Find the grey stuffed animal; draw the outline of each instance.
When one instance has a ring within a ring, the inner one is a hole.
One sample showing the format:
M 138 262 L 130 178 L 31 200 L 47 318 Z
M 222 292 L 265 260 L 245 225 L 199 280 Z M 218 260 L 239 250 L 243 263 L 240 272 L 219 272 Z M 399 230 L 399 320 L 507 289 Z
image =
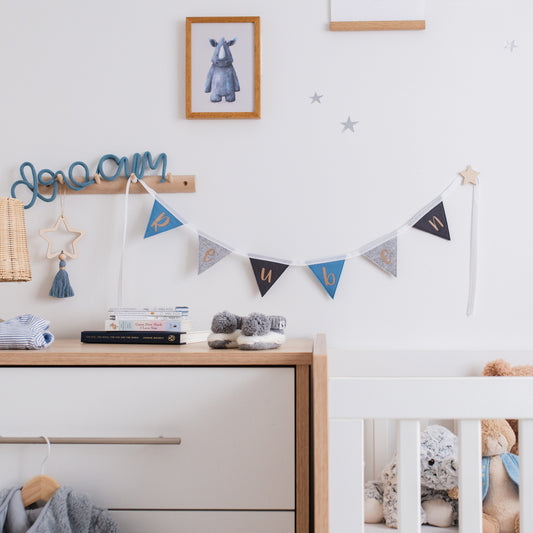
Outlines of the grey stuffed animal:
M 237 340 L 238 345 L 241 350 L 251 350 L 274 349 L 280 347 L 285 340 L 284 331 L 286 324 L 285 318 L 280 316 L 268 316 L 258 313 L 252 313 L 243 319 L 242 328 L 242 333 Z
M 457 487 L 458 482 L 457 463 L 457 437 L 445 427 L 438 425 L 430 425 L 421 434 L 420 462 L 421 472 L 421 524 L 428 524 L 440 527 L 448 527 L 457 523 L 458 513 L 458 503 L 456 499 L 451 498 L 448 492 Z M 391 528 L 398 528 L 397 460 L 396 454 L 390 463 L 384 468 L 380 480 L 367 482 L 365 486 L 365 523 L 377 523 L 385 519 L 386 525 Z
M 213 316 L 211 328 L 212 333 L 208 336 L 208 345 L 212 348 L 237 348 L 237 339 L 241 333 L 242 322 L 243 318 L 227 311 L 222 311 Z
M 286 323 L 285 318 L 280 316 L 269 316 L 259 313 L 252 313 L 244 318 L 226 311 L 215 314 L 212 320 L 211 333 L 208 338 L 208 345 L 212 348 L 238 348 L 244 350 L 276 349 L 285 341 L 284 330 Z

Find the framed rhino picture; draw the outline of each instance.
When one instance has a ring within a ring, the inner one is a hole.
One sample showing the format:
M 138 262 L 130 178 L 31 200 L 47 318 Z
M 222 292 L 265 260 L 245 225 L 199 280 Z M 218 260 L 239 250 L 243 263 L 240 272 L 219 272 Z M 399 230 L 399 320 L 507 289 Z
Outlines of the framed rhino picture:
M 186 119 L 229 119 L 260 118 L 260 17 L 187 17 L 186 22 Z

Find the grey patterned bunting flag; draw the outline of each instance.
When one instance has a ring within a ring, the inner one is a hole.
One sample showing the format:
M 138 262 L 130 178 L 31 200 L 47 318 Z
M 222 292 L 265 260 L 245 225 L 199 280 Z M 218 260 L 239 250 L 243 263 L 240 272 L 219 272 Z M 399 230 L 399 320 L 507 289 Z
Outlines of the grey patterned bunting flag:
M 199 234 L 198 259 L 198 274 L 201 274 L 225 257 L 231 253 L 231 251 Z
M 397 238 L 395 235 L 394 237 L 379 245 L 373 248 L 364 254 L 363 255 L 373 263 L 386 272 L 397 278 Z

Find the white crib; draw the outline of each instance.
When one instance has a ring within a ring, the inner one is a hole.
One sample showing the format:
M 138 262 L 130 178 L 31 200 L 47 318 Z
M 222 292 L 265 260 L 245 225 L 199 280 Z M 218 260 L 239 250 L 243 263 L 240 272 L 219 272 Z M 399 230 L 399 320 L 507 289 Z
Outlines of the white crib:
M 330 474 L 337 482 L 331 485 L 330 504 L 330 533 L 360 533 L 374 531 L 393 531 L 384 526 L 365 525 L 363 513 L 364 461 L 364 419 L 397 419 L 397 444 L 399 467 L 399 533 L 419 533 L 422 529 L 419 522 L 420 504 L 419 419 L 452 419 L 457 421 L 459 444 L 459 533 L 481 533 L 482 502 L 481 497 L 481 441 L 480 418 L 520 418 L 519 434 L 520 442 L 520 510 L 521 532 L 533 533 L 533 452 L 528 453 L 533 446 L 533 378 L 502 378 L 474 377 L 418 378 L 341 377 L 329 379 Z M 429 531 L 437 533 L 443 529 L 427 527 Z

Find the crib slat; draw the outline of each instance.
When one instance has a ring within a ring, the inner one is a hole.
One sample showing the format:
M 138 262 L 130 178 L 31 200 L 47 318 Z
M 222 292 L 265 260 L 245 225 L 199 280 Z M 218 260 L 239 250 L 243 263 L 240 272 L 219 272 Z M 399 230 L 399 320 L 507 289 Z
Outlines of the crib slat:
M 330 465 L 331 487 L 330 510 L 330 533 L 343 533 L 347 531 L 354 533 L 364 533 L 364 512 L 363 508 L 364 492 L 364 464 L 363 435 L 363 420 L 331 420 L 330 425 Z M 342 483 L 337 481 L 342 479 Z
M 520 532 L 526 532 L 533 531 L 533 508 L 531 504 L 533 500 L 533 420 L 528 420 L 524 419 L 519 421 L 519 438 L 520 460 L 520 485 L 519 489 L 520 499 Z
M 481 453 L 481 425 L 479 420 L 462 420 L 458 422 L 459 444 L 459 485 L 460 489 L 459 512 L 459 524 L 461 533 L 482 533 L 482 484 Z
M 399 529 L 399 533 L 420 533 L 421 529 L 420 520 L 420 501 L 421 497 L 420 480 L 420 425 L 418 420 L 398 420 L 398 467 Z

